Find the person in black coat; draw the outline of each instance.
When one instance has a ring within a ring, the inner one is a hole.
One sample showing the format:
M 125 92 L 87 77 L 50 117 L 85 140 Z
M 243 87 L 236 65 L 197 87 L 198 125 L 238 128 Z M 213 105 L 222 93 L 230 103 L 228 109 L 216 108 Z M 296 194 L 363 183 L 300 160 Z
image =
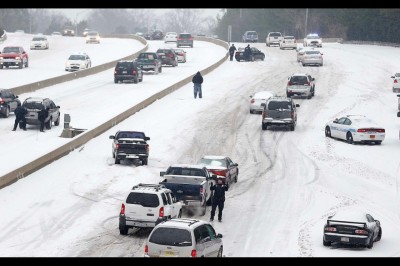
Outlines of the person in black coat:
M 236 50 L 236 48 L 233 43 L 232 45 L 229 49 L 230 57 L 230 61 L 233 61 L 233 57 Z
M 251 56 L 252 58 L 252 52 L 249 44 L 248 44 L 244 51 L 244 56 L 246 61 L 252 61 Z
M 40 128 L 40 132 L 44 132 L 45 119 L 48 117 L 49 113 L 49 107 L 46 108 L 46 110 L 43 106 L 42 110 L 40 110 L 38 114 L 38 118 L 41 123 Z
M 25 116 L 27 113 L 27 112 L 26 108 L 22 107 L 20 102 L 18 102 L 18 106 L 17 107 L 14 111 L 15 117 L 16 115 L 14 126 L 12 131 L 16 131 L 16 129 L 18 125 L 19 122 L 21 122 L 21 128 L 26 131 L 26 120 Z
M 194 77 L 193 75 L 192 81 L 194 85 L 194 98 L 196 99 L 198 93 L 200 99 L 201 97 L 202 99 L 202 89 L 201 87 L 203 82 L 203 78 L 200 72 L 198 71 L 195 75 Z
M 217 181 L 217 184 L 213 185 L 212 185 L 210 189 L 215 192 L 214 193 L 212 199 L 212 207 L 210 221 L 213 221 L 214 219 L 215 214 L 217 206 L 218 206 L 218 221 L 221 222 L 222 220 L 222 213 L 224 206 L 225 196 L 225 192 L 229 189 L 228 185 L 223 184 L 223 181 L 220 177 Z

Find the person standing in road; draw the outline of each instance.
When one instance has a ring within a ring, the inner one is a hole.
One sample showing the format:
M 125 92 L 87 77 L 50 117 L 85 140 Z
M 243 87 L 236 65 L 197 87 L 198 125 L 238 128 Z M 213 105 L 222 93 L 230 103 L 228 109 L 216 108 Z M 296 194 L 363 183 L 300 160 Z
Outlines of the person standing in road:
M 14 126 L 12 131 L 16 131 L 17 125 L 18 127 L 18 123 L 21 122 L 21 127 L 25 132 L 26 130 L 26 120 L 25 116 L 27 113 L 27 111 L 25 107 L 22 107 L 20 102 L 18 102 L 17 107 L 14 111 L 15 117 L 16 115 Z
M 236 50 L 236 48 L 233 43 L 232 45 L 229 49 L 230 57 L 230 61 L 233 61 L 233 57 Z
M 45 108 L 43 106 L 42 110 L 39 111 L 38 116 L 39 121 L 41 122 L 40 127 L 40 132 L 44 132 L 45 121 L 49 114 L 49 107 Z
M 210 189 L 215 192 L 214 193 L 212 199 L 212 207 L 210 221 L 213 221 L 214 219 L 215 214 L 217 206 L 218 206 L 218 221 L 222 223 L 222 213 L 224 206 L 225 196 L 225 192 L 229 189 L 228 185 L 223 184 L 223 182 L 222 178 L 217 179 L 217 184 L 213 185 L 212 185 Z
M 202 98 L 202 88 L 203 78 L 200 72 L 199 71 L 193 76 L 192 81 L 194 85 L 194 98 L 196 99 L 198 93 L 199 98 Z
M 245 49 L 244 52 L 245 60 L 248 61 L 253 61 L 252 58 L 252 52 L 250 46 L 250 44 L 248 44 Z

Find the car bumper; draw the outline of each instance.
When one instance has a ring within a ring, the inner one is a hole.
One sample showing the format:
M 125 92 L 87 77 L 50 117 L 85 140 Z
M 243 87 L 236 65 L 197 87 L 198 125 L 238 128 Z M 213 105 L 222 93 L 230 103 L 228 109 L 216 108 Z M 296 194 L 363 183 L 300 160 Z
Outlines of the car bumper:
M 156 67 L 156 66 L 152 64 L 153 65 L 140 65 L 142 66 L 142 70 L 145 71 L 155 71 Z
M 34 45 L 36 46 L 31 46 L 30 48 L 31 50 L 36 49 L 44 49 L 48 47 L 45 45 Z
M 177 41 L 177 46 L 193 46 L 193 42 L 181 42 Z
M 343 234 L 325 233 L 324 236 L 324 240 L 326 241 L 340 243 L 358 245 L 368 245 L 370 241 L 370 237 L 368 236 L 363 236 L 353 235 Z
M 120 153 L 116 154 L 116 156 L 117 158 L 122 160 L 125 159 L 141 159 L 148 158 L 148 155 L 146 154 L 129 154 L 123 153 Z
M 80 66 L 68 66 L 64 68 L 66 69 L 64 70 L 69 71 L 76 71 L 80 70 L 85 69 L 84 67 Z
M 385 134 L 380 133 L 372 134 L 354 133 L 352 134 L 353 138 L 353 141 L 358 142 L 362 142 L 367 143 L 379 141 L 382 142 L 385 138 Z
M 262 120 L 262 123 L 265 124 L 279 126 L 286 126 L 294 123 L 293 119 L 289 118 L 287 119 L 277 120 L 270 118 L 266 118 Z
M 280 43 L 280 47 L 283 48 L 291 48 L 296 49 L 297 48 L 297 44 L 286 44 Z
M 250 111 L 257 112 L 262 112 L 264 109 L 264 107 L 257 105 L 250 105 Z
M 0 61 L 0 64 L 4 66 L 17 66 L 21 63 L 21 59 L 2 59 L 4 60 Z
M 400 87 L 393 87 L 392 89 L 394 93 L 400 93 Z
M 323 60 L 319 59 L 304 59 L 303 57 L 302 62 L 302 64 L 310 65 L 314 64 L 318 65 L 323 64 Z
M 311 90 L 309 89 L 305 89 L 299 90 L 301 89 L 294 90 L 288 89 L 287 92 L 288 95 L 305 96 L 310 96 L 311 94 Z
M 154 220 L 145 220 L 135 219 L 131 217 L 127 217 L 124 215 L 120 215 L 119 220 L 119 229 L 123 229 L 126 227 L 154 227 L 161 222 L 167 220 L 167 217 L 161 217 L 163 218 L 157 217 L 159 218 L 154 218 Z

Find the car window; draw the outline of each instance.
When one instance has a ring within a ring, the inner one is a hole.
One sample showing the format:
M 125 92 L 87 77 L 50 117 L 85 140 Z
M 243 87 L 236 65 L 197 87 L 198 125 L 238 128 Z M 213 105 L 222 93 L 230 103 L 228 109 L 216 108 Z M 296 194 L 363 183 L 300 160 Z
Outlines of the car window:
M 17 47 L 4 47 L 3 49 L 3 53 L 19 53 L 20 51 L 21 50 Z
M 320 52 L 318 51 L 306 51 L 306 54 L 320 54 Z
M 351 125 L 352 123 L 350 119 L 346 119 L 344 123 L 344 125 Z
M 207 224 L 208 225 L 205 225 L 207 229 L 209 235 L 212 241 L 213 240 L 216 238 L 216 234 L 214 229 L 211 225 Z
M 163 193 L 161 193 L 161 195 L 163 202 L 164 205 L 167 205 L 167 199 L 165 194 Z
M 172 203 L 172 201 L 170 193 L 166 193 L 167 201 L 170 206 Z
M 153 231 L 148 242 L 160 245 L 175 246 L 191 246 L 192 244 L 192 240 L 190 231 L 183 229 L 178 228 L 158 227 L 160 228 L 153 229 Z
M 270 101 L 268 104 L 268 109 L 271 110 L 277 110 L 281 109 L 286 110 L 291 110 L 291 103 L 287 101 Z
M 341 118 L 338 120 L 338 124 L 343 124 L 345 122 L 346 118 Z
M 159 206 L 159 199 L 157 195 L 155 194 L 149 194 L 143 193 L 131 192 L 126 200 L 127 204 L 133 204 L 140 205 L 144 207 L 150 207 L 154 208 Z
M 23 106 L 28 109 L 37 109 L 41 110 L 43 106 L 41 102 L 24 102 Z
M 275 32 L 273 33 L 269 33 L 269 36 L 272 37 L 281 37 L 282 36 L 281 33 Z
M 200 164 L 203 164 L 209 166 L 222 166 L 226 167 L 226 163 L 225 160 L 221 159 L 213 159 L 203 158 L 200 160 Z
M 50 101 L 50 107 L 51 109 L 55 109 L 56 107 L 55 103 L 52 101 Z
M 290 80 L 291 85 L 304 85 L 308 83 L 308 78 L 305 76 L 292 76 Z
M 180 34 L 179 37 L 182 38 L 191 38 L 191 34 Z

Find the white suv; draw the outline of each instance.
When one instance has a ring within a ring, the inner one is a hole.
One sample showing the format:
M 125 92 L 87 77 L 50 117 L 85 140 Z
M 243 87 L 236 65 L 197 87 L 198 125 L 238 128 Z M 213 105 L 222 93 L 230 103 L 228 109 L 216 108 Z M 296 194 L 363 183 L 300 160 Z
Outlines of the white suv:
M 126 199 L 122 204 L 119 219 L 119 226 L 120 234 L 124 235 L 128 234 L 129 228 L 138 227 L 154 227 L 161 222 L 173 218 L 180 218 L 182 213 L 181 209 L 183 204 L 177 201 L 173 193 L 162 185 L 154 184 L 144 184 L 140 183 L 132 188 Z
M 145 257 L 222 257 L 223 247 L 222 234 L 217 234 L 211 224 L 207 222 L 195 219 L 184 218 L 182 219 L 172 219 L 158 224 L 151 232 L 147 240 L 145 248 Z
M 280 50 L 288 48 L 291 49 L 297 49 L 297 44 L 296 40 L 294 36 L 284 36 L 282 41 L 280 43 Z
M 322 47 L 322 40 L 319 36 L 318 34 L 308 34 L 305 39 L 304 37 L 303 43 L 304 48 L 305 47 L 309 46 L 313 46 Z
M 266 46 L 270 47 L 271 45 L 275 45 L 280 46 L 280 43 L 283 39 L 282 34 L 279 32 L 270 32 L 267 37 L 266 40 Z
M 293 96 L 304 96 L 308 98 L 306 99 L 311 99 L 315 94 L 315 78 L 314 78 L 310 75 L 306 73 L 299 73 L 295 74 L 292 74 L 288 79 L 286 90 L 287 97 L 289 98 Z
M 71 54 L 65 64 L 65 70 L 68 71 L 75 71 L 90 68 L 91 66 L 91 60 L 89 56 L 85 53 L 73 53 L 75 54 Z

